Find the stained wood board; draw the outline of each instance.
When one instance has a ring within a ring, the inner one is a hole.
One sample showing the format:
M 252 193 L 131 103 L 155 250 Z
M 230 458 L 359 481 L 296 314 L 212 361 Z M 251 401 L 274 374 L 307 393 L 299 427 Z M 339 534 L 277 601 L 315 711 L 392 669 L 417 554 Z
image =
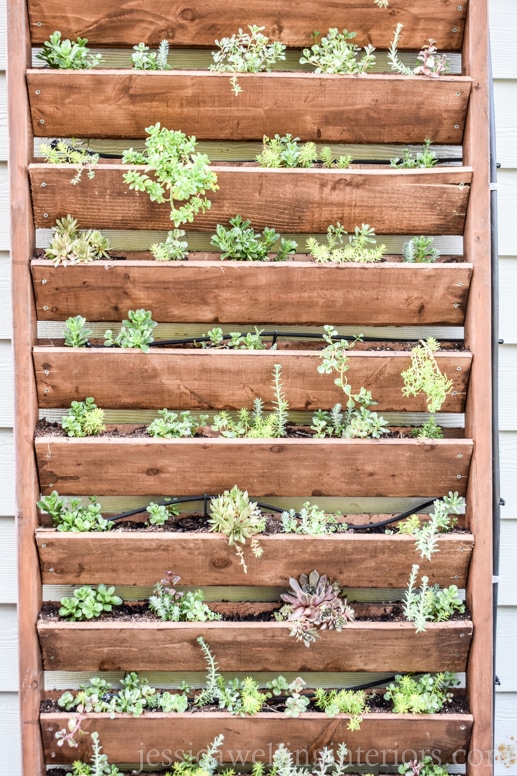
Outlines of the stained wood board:
M 213 205 L 206 213 L 196 217 L 195 230 L 213 231 L 218 223 L 225 223 L 239 212 L 243 218 L 250 218 L 255 228 L 273 227 L 283 231 L 310 232 L 326 232 L 329 223 L 341 222 L 345 229 L 353 231 L 358 223 L 373 224 L 378 234 L 389 233 L 462 234 L 464 226 L 472 174 L 470 168 L 414 170 L 340 170 L 296 169 L 280 170 L 257 168 L 212 166 L 218 177 L 219 190 L 208 195 Z M 152 203 L 146 194 L 130 190 L 121 177 L 129 167 L 115 164 L 98 164 L 93 180 L 84 175 L 79 185 L 67 185 L 75 173 L 74 166 L 33 163 L 29 169 L 36 227 L 52 227 L 57 219 L 69 213 L 77 217 L 83 227 L 126 229 L 137 226 L 147 229 L 166 229 L 171 227 L 169 207 Z

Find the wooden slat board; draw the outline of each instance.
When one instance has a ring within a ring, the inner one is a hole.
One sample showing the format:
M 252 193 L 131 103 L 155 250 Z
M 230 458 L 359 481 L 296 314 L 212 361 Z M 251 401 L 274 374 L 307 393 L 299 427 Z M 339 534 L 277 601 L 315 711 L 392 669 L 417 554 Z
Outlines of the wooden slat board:
M 86 5 L 78 0 L 70 0 L 64 9 L 59 0 L 30 0 L 28 4 L 32 44 L 42 43 L 58 28 L 65 37 L 87 36 L 91 44 L 107 46 L 118 45 L 132 46 L 141 39 L 154 46 L 166 37 L 173 46 L 197 45 L 215 48 L 214 40 L 237 32 L 238 27 L 245 27 L 241 4 L 224 0 L 195 0 L 187 7 L 180 1 L 152 0 L 143 7 L 133 0 L 125 0 L 107 5 L 103 0 L 94 0 Z M 293 5 L 277 0 L 257 0 L 253 5 L 253 14 L 247 23 L 265 26 L 265 34 L 290 46 L 311 46 L 314 29 L 326 31 L 329 27 L 344 26 L 358 33 L 356 40 L 361 47 L 369 42 L 380 48 L 388 48 L 397 20 L 406 26 L 401 46 L 417 49 L 432 35 L 444 50 L 460 50 L 468 0 L 460 4 L 455 0 L 390 0 L 390 12 L 372 5 L 358 4 L 356 0 L 332 0 L 327 3 L 315 3 L 308 0 Z
M 82 722 L 81 728 L 86 732 L 97 731 L 110 762 L 138 762 L 142 752 L 149 757 L 148 765 L 163 763 L 163 757 L 186 745 L 195 752 L 203 750 L 215 736 L 223 733 L 222 762 L 228 762 L 238 751 L 246 761 L 266 759 L 280 742 L 290 742 L 289 750 L 308 754 L 309 759 L 324 746 L 333 746 L 342 741 L 346 742 L 351 762 L 364 762 L 365 752 L 370 753 L 369 765 L 379 762 L 396 762 L 404 751 L 410 751 L 420 757 L 431 750 L 442 763 L 450 762 L 456 753 L 455 762 L 464 762 L 472 727 L 471 714 L 417 715 L 398 715 L 387 713 L 372 713 L 364 716 L 360 729 L 352 732 L 347 727 L 349 716 L 341 715 L 331 718 L 321 713 L 307 713 L 294 720 L 277 714 L 260 713 L 250 718 L 242 718 L 223 712 L 211 712 L 192 715 L 187 713 L 168 715 L 161 713 L 144 714 L 138 718 L 123 713 L 110 720 L 108 714 L 88 714 Z M 56 745 L 55 732 L 68 726 L 68 720 L 76 715 L 64 713 L 45 713 L 40 716 L 45 755 L 52 764 L 70 763 L 77 759 L 88 761 L 91 753 L 90 736 L 79 736 L 77 748 Z
M 47 436 L 35 438 L 41 492 L 49 494 L 54 488 L 62 495 L 91 495 L 95 492 L 105 495 L 147 495 L 174 494 L 196 495 L 200 489 L 210 493 L 218 493 L 237 485 L 256 496 L 286 495 L 407 496 L 438 497 L 452 490 L 465 494 L 473 442 L 467 440 L 310 440 L 183 439 L 167 440 L 118 438 L 114 437 L 74 439 Z
M 374 325 L 435 324 L 461 326 L 464 321 L 472 268 L 465 264 L 412 264 L 350 265 L 328 266 L 297 262 L 262 263 L 221 261 L 155 262 L 134 261 L 130 258 L 126 261 L 102 262 L 53 268 L 48 260 L 32 260 L 32 272 L 38 320 L 62 320 L 80 313 L 90 321 L 117 321 L 126 317 L 128 309 L 150 308 L 156 321 L 223 323 L 257 323 L 309 325 L 340 324 Z M 172 306 L 170 288 L 174 288 L 174 303 Z M 342 297 L 346 288 L 346 304 Z M 282 290 L 280 303 L 278 289 Z
M 395 672 L 420 671 L 464 671 L 472 632 L 472 624 L 464 621 L 428 624 L 425 633 L 417 633 L 412 623 L 357 622 L 346 625 L 342 631 L 322 631 L 315 645 L 308 649 L 303 643 L 290 636 L 291 624 L 275 622 L 267 623 L 218 622 L 173 624 L 153 621 L 146 623 L 85 623 L 39 622 L 38 629 L 44 668 L 54 670 L 123 670 L 132 671 L 165 670 L 203 670 L 207 665 L 196 639 L 201 635 L 216 654 L 221 671 L 237 671 L 249 665 L 255 671 L 391 671 Z
M 432 138 L 434 144 L 461 144 L 471 86 L 471 78 L 445 77 L 438 80 L 392 75 L 358 77 L 304 73 L 272 73 L 244 74 L 238 78 L 243 91 L 236 98 L 230 86 L 230 75 L 212 72 L 193 71 L 149 72 L 97 70 L 86 72 L 41 69 L 29 71 L 27 76 L 34 135 L 43 137 L 142 138 L 147 136 L 145 128 L 157 122 L 170 129 L 178 129 L 201 140 L 262 140 L 263 135 L 290 134 L 307 141 L 346 143 L 423 143 L 426 138 Z M 412 106 L 410 114 L 400 111 L 401 99 L 409 100 Z
M 462 533 L 443 535 L 438 538 L 438 552 L 433 554 L 432 561 L 423 560 L 416 550 L 414 538 L 409 536 L 380 536 L 370 535 L 294 536 L 283 534 L 260 538 L 259 542 L 264 554 L 256 559 L 248 548 L 244 549 L 248 570 L 246 574 L 233 547 L 229 547 L 226 537 L 217 534 L 132 532 L 97 534 L 70 534 L 40 528 L 36 534 L 43 584 L 75 584 L 155 585 L 158 569 L 169 569 L 173 560 L 174 573 L 180 576 L 183 585 L 224 585 L 232 584 L 286 586 L 290 576 L 297 577 L 312 567 L 338 581 L 341 587 L 406 587 L 413 563 L 419 563 L 421 574 L 428 576 L 430 584 L 438 583 L 444 588 L 452 584 L 464 588 L 473 544 L 471 535 Z
M 346 397 L 330 376 L 317 373 L 322 358 L 318 352 L 304 351 L 275 351 L 153 350 L 146 354 L 138 350 L 50 348 L 34 348 L 34 360 L 40 407 L 69 407 L 72 400 L 83 400 L 87 396 L 94 396 L 97 404 L 104 409 L 142 408 L 149 409 L 173 408 L 203 410 L 215 408 L 237 410 L 244 406 L 251 408 L 256 397 L 265 400 L 265 409 L 272 409 L 271 378 L 275 364 L 282 365 L 282 384 L 291 410 L 307 411 L 330 408 L 338 402 L 344 403 Z M 356 391 L 361 386 L 371 391 L 379 411 L 426 411 L 425 396 L 407 397 L 402 396 L 403 380 L 400 373 L 409 368 L 411 361 L 410 353 L 384 352 L 351 352 L 347 380 Z M 441 371 L 453 380 L 453 392 L 442 407 L 442 412 L 463 412 L 471 360 L 470 353 L 441 354 L 437 359 Z
M 470 168 L 414 170 L 338 170 L 298 169 L 278 170 L 258 168 L 212 166 L 218 177 L 219 191 L 209 193 L 212 206 L 205 214 L 195 217 L 195 230 L 213 231 L 218 223 L 225 223 L 237 214 L 250 219 L 254 228 L 273 227 L 281 231 L 326 233 L 328 225 L 340 221 L 346 229 L 353 232 L 357 224 L 368 223 L 380 234 L 462 234 L 464 226 L 472 174 Z M 122 229 L 139 227 L 145 229 L 171 229 L 170 213 L 167 204 L 155 205 L 145 193 L 133 191 L 123 182 L 122 175 L 130 167 L 119 164 L 100 164 L 91 180 L 84 174 L 80 184 L 73 186 L 69 183 L 76 171 L 72 165 L 34 164 L 29 166 L 36 228 L 53 226 L 57 219 L 69 213 L 77 217 L 82 227 Z

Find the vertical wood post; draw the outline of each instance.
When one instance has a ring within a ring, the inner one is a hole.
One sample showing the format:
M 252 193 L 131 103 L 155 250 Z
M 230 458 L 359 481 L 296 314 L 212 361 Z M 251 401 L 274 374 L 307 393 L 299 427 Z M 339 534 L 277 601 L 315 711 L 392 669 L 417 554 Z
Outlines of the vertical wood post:
M 488 22 L 487 0 L 470 0 L 463 48 L 463 66 L 465 74 L 472 76 L 474 80 L 469 107 L 464 142 L 464 162 L 474 169 L 464 240 L 466 259 L 474 264 L 465 327 L 465 344 L 474 354 L 466 410 L 466 435 L 475 441 L 467 494 L 467 519 L 475 538 L 475 543 L 467 590 L 467 602 L 472 612 L 474 632 L 467 672 L 467 692 L 474 721 L 467 771 L 470 776 L 490 776 L 493 771 L 493 685 L 492 584 L 492 518 L 491 333 L 491 272 L 489 143 Z
M 36 337 L 36 319 L 29 264 L 34 246 L 34 232 L 27 166 L 32 156 L 33 141 L 25 80 L 25 72 L 31 61 L 31 52 L 26 4 L 24 0 L 9 0 L 7 7 L 8 41 L 8 59 L 9 167 L 11 202 L 11 247 L 13 302 L 13 333 L 15 376 L 16 515 L 18 537 L 20 706 L 22 729 L 22 766 L 24 776 L 44 776 L 45 768 L 39 723 L 39 707 L 43 680 L 40 651 L 35 625 L 41 603 L 41 586 L 34 534 L 37 519 L 36 506 L 39 491 L 33 446 L 34 427 L 38 416 L 36 388 L 32 362 L 32 350 Z

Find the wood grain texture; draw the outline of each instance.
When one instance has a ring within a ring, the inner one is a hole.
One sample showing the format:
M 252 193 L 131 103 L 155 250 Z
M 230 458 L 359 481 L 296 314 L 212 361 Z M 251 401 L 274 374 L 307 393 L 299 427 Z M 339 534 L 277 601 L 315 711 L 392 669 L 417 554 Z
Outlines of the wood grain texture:
M 38 629 L 44 668 L 55 670 L 123 670 L 132 671 L 165 670 L 203 670 L 207 665 L 196 638 L 202 636 L 217 656 L 222 671 L 240 671 L 252 668 L 256 671 L 386 671 L 464 671 L 473 628 L 469 622 L 430 623 L 424 633 L 416 633 L 413 623 L 353 622 L 340 631 L 321 631 L 316 648 L 309 649 L 290 635 L 291 624 L 278 622 L 264 623 L 245 622 L 165 623 L 157 621 L 148 623 L 62 623 L 39 622 Z
M 406 586 L 413 562 L 420 564 L 420 573 L 428 576 L 431 584 L 439 583 L 443 588 L 455 583 L 460 588 L 464 588 L 473 544 L 469 534 L 452 534 L 440 536 L 438 542 L 439 552 L 434 554 L 432 562 L 422 559 L 415 548 L 414 538 L 407 536 L 342 535 L 322 536 L 273 535 L 260 538 L 263 555 L 258 559 L 250 552 L 245 552 L 248 570 L 246 575 L 233 547 L 229 547 L 226 537 L 216 534 L 174 533 L 68 534 L 48 529 L 39 529 L 36 534 L 43 584 L 74 584 L 154 585 L 157 580 L 157 569 L 166 569 L 172 566 L 184 585 L 215 585 L 286 586 L 291 576 L 297 577 L 309 568 L 321 569 L 329 578 L 336 579 L 341 587 L 354 588 L 370 587 L 401 588 Z
M 155 0 L 146 3 L 145 10 L 137 0 L 127 0 L 108 6 L 101 0 L 94 0 L 86 6 L 77 0 L 71 0 L 64 10 L 58 0 L 29 0 L 32 44 L 43 43 L 55 29 L 61 30 L 64 37 L 86 36 L 92 44 L 105 46 L 120 45 L 132 46 L 139 39 L 156 46 L 164 37 L 174 46 L 197 45 L 215 48 L 214 40 L 235 33 L 243 24 L 242 5 L 237 2 L 195 0 L 187 7 L 180 1 Z M 464 26 L 467 1 L 460 5 L 454 0 L 438 0 L 430 6 L 427 0 L 391 0 L 389 12 L 350 0 L 334 0 L 322 5 L 306 1 L 295 4 L 272 0 L 256 0 L 253 9 L 253 23 L 265 26 L 264 33 L 274 40 L 280 40 L 289 46 L 307 46 L 313 43 L 312 35 L 315 29 L 323 30 L 346 23 L 347 28 L 358 32 L 356 42 L 363 47 L 368 42 L 379 48 L 388 48 L 397 20 L 406 25 L 401 46 L 418 50 L 432 31 L 441 49 L 460 51 Z
M 400 263 L 385 263 L 377 266 L 355 265 L 326 266 L 300 262 L 268 263 L 219 261 L 151 262 L 133 260 L 129 252 L 128 260 L 56 267 L 42 258 L 31 263 L 38 318 L 42 320 L 63 320 L 80 312 L 90 321 L 104 320 L 109 321 L 123 320 L 129 309 L 150 308 L 156 321 L 224 323 L 260 323 L 308 325 L 341 324 L 373 325 L 438 324 L 461 326 L 464 321 L 472 268 L 464 264 L 415 265 Z M 174 290 L 174 304 L 171 305 L 171 286 Z M 346 290 L 346 305 L 343 295 Z
M 105 350 L 35 347 L 33 354 L 40 408 L 69 407 L 72 400 L 84 400 L 84 396 L 94 396 L 98 405 L 104 409 L 121 409 L 125 408 L 160 409 L 165 406 L 182 409 L 222 409 L 237 410 L 244 406 L 251 408 L 256 397 L 265 400 L 265 409 L 272 410 L 271 376 L 276 363 L 282 366 L 282 385 L 291 410 L 311 411 L 320 408 L 329 409 L 338 402 L 343 402 L 343 392 L 328 375 L 319 374 L 317 370 L 321 362 L 320 353 L 312 351 L 271 351 L 153 350 L 146 354 L 136 350 Z M 411 363 L 410 353 L 384 352 L 350 352 L 347 380 L 355 388 L 362 386 L 371 391 L 379 411 L 427 411 L 425 396 L 407 397 L 402 396 L 403 381 L 401 374 Z M 453 380 L 453 391 L 442 407 L 442 412 L 463 412 L 471 360 L 470 353 L 443 354 L 436 359 L 441 371 Z
M 470 78 L 445 77 L 435 81 L 422 77 L 387 75 L 364 77 L 303 73 L 250 73 L 239 76 L 242 93 L 236 98 L 231 88 L 229 74 L 198 71 L 119 71 L 100 70 L 81 72 L 40 69 L 28 71 L 27 77 L 34 135 L 43 137 L 147 138 L 146 127 L 157 122 L 170 129 L 178 129 L 201 140 L 262 140 L 263 135 L 272 136 L 290 133 L 304 141 L 347 143 L 422 143 L 429 136 L 435 144 L 461 144 L 471 86 Z M 410 113 L 399 110 L 402 100 L 410 101 L 412 107 Z
M 368 223 L 374 226 L 377 233 L 462 234 L 467 208 L 471 176 L 470 168 L 414 170 L 378 169 L 374 170 L 264 169 L 257 167 L 214 167 L 218 180 L 219 190 L 208 195 L 213 205 L 206 213 L 196 217 L 195 228 L 201 231 L 213 231 L 218 223 L 225 223 L 237 213 L 252 220 L 254 228 L 273 227 L 284 231 L 325 233 L 329 223 L 340 221 L 346 229 L 353 232 L 357 224 Z M 30 174 L 35 223 L 37 227 L 53 226 L 56 219 L 69 213 L 77 217 L 82 227 L 166 229 L 171 227 L 169 206 L 152 203 L 146 194 L 130 190 L 121 178 L 128 165 L 114 164 L 98 164 L 93 180 L 84 175 L 80 184 L 73 186 L 69 183 L 74 174 L 74 166 L 33 163 L 30 167 Z
M 475 538 L 475 543 L 467 588 L 467 604 L 471 606 L 475 633 L 469 658 L 466 681 L 467 693 L 475 721 L 471 743 L 472 751 L 480 756 L 468 764 L 467 776 L 491 776 L 493 772 L 492 750 L 493 746 L 493 600 L 492 596 L 493 546 L 491 517 L 493 506 L 492 479 L 492 384 L 490 370 L 485 366 L 491 363 L 492 332 L 491 327 L 491 255 L 489 127 L 489 80 L 488 0 L 479 0 L 470 4 L 465 34 L 464 55 L 464 71 L 475 79 L 468 113 L 464 150 L 465 159 L 475 170 L 464 238 L 465 254 L 474 265 L 474 270 L 465 325 L 465 339 L 474 355 L 466 409 L 466 427 L 468 435 L 473 437 L 475 446 L 466 500 L 467 506 L 466 518 Z
M 472 447 L 470 440 L 305 440 L 178 439 L 172 440 L 116 438 L 83 439 L 40 437 L 35 440 L 41 492 L 49 494 L 54 488 L 62 495 L 90 495 L 94 492 L 110 495 L 198 494 L 200 487 L 210 493 L 218 493 L 237 485 L 256 496 L 286 495 L 409 496 L 436 497 L 452 490 L 465 493 Z

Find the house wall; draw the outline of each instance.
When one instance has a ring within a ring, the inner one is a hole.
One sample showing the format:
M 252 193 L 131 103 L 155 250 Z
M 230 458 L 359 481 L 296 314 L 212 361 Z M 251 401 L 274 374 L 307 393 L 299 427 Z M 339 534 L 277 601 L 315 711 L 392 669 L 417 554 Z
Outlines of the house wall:
M 517 553 L 517 413 L 515 399 L 515 387 L 517 380 L 517 250 L 512 238 L 517 204 L 517 60 L 515 56 L 515 30 L 517 26 L 517 5 L 514 0 L 491 0 L 491 31 L 497 131 L 497 157 L 501 167 L 498 175 L 499 203 L 500 337 L 505 341 L 500 347 L 500 441 L 502 478 L 501 493 L 507 504 L 502 509 L 501 544 L 501 576 L 497 638 L 497 674 L 500 680 L 496 702 L 496 747 L 503 746 L 502 757 L 513 746 L 517 747 L 517 675 L 514 652 L 517 635 L 517 569 L 514 559 Z M 2 753 L 2 772 L 11 776 L 21 776 L 17 690 L 18 686 L 16 618 L 16 563 L 14 505 L 14 467 L 12 389 L 11 316 L 9 272 L 9 212 L 7 178 L 6 90 L 5 59 L 5 0 L 0 0 L 0 667 L 0 746 Z M 496 774 L 517 774 L 517 762 L 511 768 L 508 758 L 497 760 Z

